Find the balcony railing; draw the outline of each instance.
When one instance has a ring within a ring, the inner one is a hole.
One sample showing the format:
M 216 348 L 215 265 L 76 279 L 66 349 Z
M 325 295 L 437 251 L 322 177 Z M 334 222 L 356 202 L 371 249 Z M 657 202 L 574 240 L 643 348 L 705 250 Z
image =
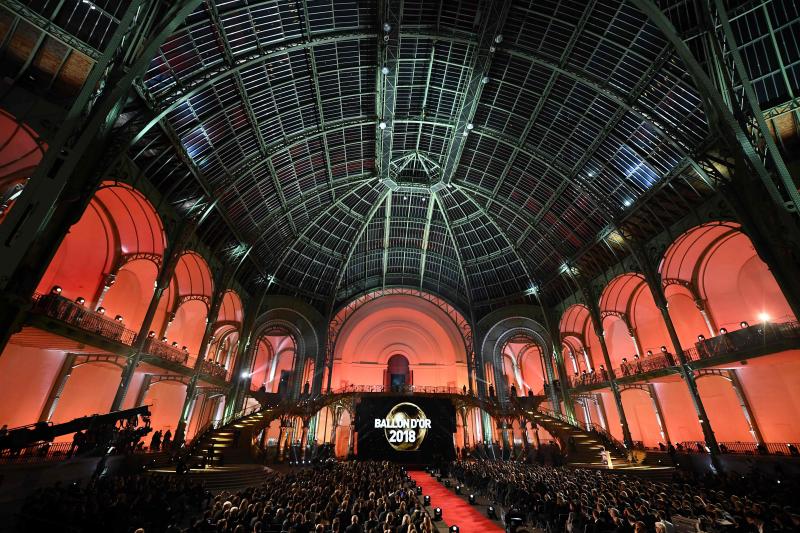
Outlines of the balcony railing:
M 129 346 L 133 345 L 137 334 L 133 331 L 125 328 L 121 322 L 107 318 L 104 314 L 98 313 L 59 295 L 51 294 L 44 295 L 36 294 L 33 299 L 32 311 L 66 323 L 80 329 Z
M 158 357 L 165 360 L 179 363 L 183 365 L 186 365 L 189 358 L 189 353 L 173 347 L 163 342 L 153 339 L 146 339 L 143 349 L 144 353 Z
M 227 368 L 219 364 L 212 361 L 207 360 L 203 360 L 200 365 L 200 372 L 209 376 L 224 380 L 228 379 L 227 378 L 228 372 Z
M 767 455 L 773 455 L 800 456 L 800 443 L 764 443 L 759 445 L 755 443 L 723 441 L 725 442 L 718 442 L 721 454 Z M 701 441 L 684 441 L 676 444 L 676 450 L 680 453 L 708 453 L 705 443 Z
M 647 356 L 636 358 L 622 363 L 619 367 L 615 369 L 615 375 L 617 378 L 644 373 L 657 370 L 673 367 L 678 364 L 678 360 L 676 356 L 670 353 L 663 352 L 656 355 Z
M 683 353 L 688 361 L 700 361 L 760 348 L 768 348 L 781 341 L 800 339 L 800 322 L 757 324 L 710 338 L 697 343 L 691 348 L 685 349 Z M 673 367 L 679 365 L 679 359 L 673 353 L 663 353 L 635 358 L 622 364 L 614 370 L 617 379 Z M 593 372 L 574 376 L 570 379 L 570 385 L 574 388 L 600 384 L 608 381 L 608 377 L 601 369 Z
M 751 326 L 716 336 L 697 343 L 693 348 L 684 351 L 687 359 L 691 361 L 697 361 L 709 358 L 728 355 L 737 352 L 755 349 L 786 340 L 800 339 L 800 322 L 793 321 L 782 323 L 763 323 Z
M 592 372 L 587 372 L 584 374 L 577 375 L 570 378 L 570 384 L 572 388 L 600 384 L 608 381 L 608 373 L 604 370 L 596 370 Z

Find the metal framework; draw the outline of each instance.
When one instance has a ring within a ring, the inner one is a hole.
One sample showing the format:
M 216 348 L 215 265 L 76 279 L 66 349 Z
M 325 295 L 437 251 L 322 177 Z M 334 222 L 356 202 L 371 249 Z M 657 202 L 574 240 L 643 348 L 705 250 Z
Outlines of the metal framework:
M 757 0 L 727 5 L 721 0 L 557 0 L 545 3 L 532 0 L 433 2 L 420 0 L 250 1 L 189 0 L 183 5 L 190 13 L 159 48 L 135 89 L 140 97 L 126 106 L 120 144 L 166 202 L 187 215 L 204 210 L 197 234 L 211 249 L 252 248 L 237 275 L 245 289 L 295 294 L 331 310 L 361 293 L 400 286 L 435 293 L 478 316 L 510 302 L 532 301 L 533 289 L 554 301 L 565 282 L 563 264 L 574 265 L 587 275 L 602 271 L 619 254 L 610 238 L 618 226 L 634 237 L 651 235 L 708 197 L 730 172 L 729 148 L 735 147 L 781 205 L 794 210 L 798 194 L 787 171 L 781 133 L 787 116 L 800 125 L 800 7 L 792 2 Z M 78 54 L 91 64 L 101 59 L 130 2 L 73 0 L 38 2 L 7 1 L 0 12 L 9 23 L 0 40 L 0 52 L 21 43 L 23 20 L 35 30 L 34 50 L 2 73 L 15 82 L 57 87 Z M 36 54 L 48 54 L 54 42 L 64 49 L 47 64 L 57 66 L 46 73 Z

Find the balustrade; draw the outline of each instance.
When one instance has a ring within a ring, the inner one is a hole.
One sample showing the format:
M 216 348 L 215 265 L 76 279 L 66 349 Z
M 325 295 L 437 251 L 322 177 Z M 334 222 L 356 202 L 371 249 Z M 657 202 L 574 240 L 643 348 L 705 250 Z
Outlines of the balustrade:
M 133 345 L 136 338 L 137 333 L 124 327 L 120 321 L 107 318 L 104 314 L 89 309 L 71 300 L 56 294 L 35 294 L 33 300 L 32 312 L 42 314 L 76 327 L 80 329 L 129 346 Z
M 200 372 L 209 376 L 224 380 L 227 380 L 228 369 L 220 364 L 213 361 L 207 360 L 203 360 L 200 365 Z
M 189 353 L 178 349 L 162 341 L 159 341 L 153 338 L 149 338 L 145 342 L 143 349 L 145 353 L 170 361 L 186 365 L 189 359 Z

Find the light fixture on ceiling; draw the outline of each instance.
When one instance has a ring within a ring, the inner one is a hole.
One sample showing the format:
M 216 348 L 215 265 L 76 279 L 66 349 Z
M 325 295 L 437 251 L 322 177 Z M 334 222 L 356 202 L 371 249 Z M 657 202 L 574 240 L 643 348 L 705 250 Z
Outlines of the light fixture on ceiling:
M 384 121 L 380 121 L 378 125 L 381 130 L 385 130 L 387 126 L 387 123 Z
M 388 75 L 390 71 L 389 67 L 385 65 L 384 64 L 381 68 L 381 73 L 384 75 Z
M 383 25 L 383 31 L 387 33 L 391 31 L 392 27 L 390 23 L 386 22 L 384 22 Z
M 467 123 L 466 125 L 466 129 L 469 130 L 475 129 L 474 128 L 474 124 L 472 123 Z

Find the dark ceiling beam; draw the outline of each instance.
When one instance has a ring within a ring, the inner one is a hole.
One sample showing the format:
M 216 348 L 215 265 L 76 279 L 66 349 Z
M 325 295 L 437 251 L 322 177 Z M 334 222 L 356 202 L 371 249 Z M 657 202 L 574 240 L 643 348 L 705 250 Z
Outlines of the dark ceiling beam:
M 306 49 L 311 73 L 311 82 L 314 87 L 319 126 L 321 130 L 325 131 L 325 122 L 323 102 L 319 83 L 319 79 L 316 61 L 315 49 Z M 330 158 L 327 136 L 322 135 L 323 147 L 323 155 L 326 165 L 329 182 L 333 181 L 333 173 Z M 306 36 L 308 40 L 312 40 L 312 33 L 310 15 L 308 5 L 308 0 L 302 0 L 303 14 Z M 335 201 L 335 194 L 332 186 L 331 189 Z
M 531 273 L 529 266 L 526 262 L 513 242 L 508 236 L 506 232 L 501 228 L 493 216 L 470 194 L 457 183 L 454 183 L 455 188 L 460 191 L 489 222 L 506 243 L 509 249 L 513 251 L 513 254 L 520 263 L 527 278 L 529 283 L 533 283 L 535 280 Z
M 279 260 L 274 271 L 273 279 L 277 279 L 277 276 L 294 249 L 297 243 L 305 239 L 310 239 L 310 235 L 311 231 L 317 229 L 318 224 L 324 217 L 329 215 L 333 208 L 346 207 L 346 200 L 355 194 L 362 191 L 363 186 L 359 186 L 351 189 L 341 196 L 337 201 L 330 204 L 323 210 L 310 222 L 305 226 L 298 237 L 292 242 L 281 252 Z M 349 213 L 354 214 L 350 209 L 346 209 Z M 368 219 L 364 219 L 362 223 L 367 223 Z
M 293 235 L 297 235 L 297 230 L 292 215 L 287 209 L 287 203 L 280 182 L 270 161 L 268 147 L 260 128 L 258 119 L 252 105 L 240 71 L 233 71 L 233 78 L 238 94 L 257 144 L 261 157 L 268 162 L 268 168 L 272 182 Z M 235 61 L 224 26 L 221 21 L 215 0 L 206 0 L 205 2 L 219 46 L 223 52 L 223 57 L 229 68 L 235 66 Z
M 592 176 L 587 173 L 585 179 L 580 179 L 580 175 L 587 164 L 625 116 L 628 111 L 620 105 L 615 111 L 602 130 L 585 150 L 579 159 L 573 166 L 569 175 L 562 180 L 558 187 L 534 217 L 535 224 L 539 223 L 545 215 L 559 199 L 568 186 L 573 185 L 582 189 L 592 189 Z M 632 102 L 636 102 L 649 85 L 652 79 L 672 56 L 672 48 L 668 46 L 660 51 L 655 61 L 651 62 L 648 69 L 635 85 L 627 99 Z M 594 201 L 596 205 L 603 210 L 613 219 L 616 213 L 615 209 L 602 209 L 609 207 L 603 202 Z M 530 233 L 532 225 L 519 238 L 518 244 L 524 243 Z M 642 161 L 646 161 L 643 154 L 636 154 Z M 590 111 L 586 109 L 583 114 L 585 118 Z M 586 194 L 590 198 L 596 198 L 591 194 Z M 631 204 L 636 200 L 632 197 Z
M 502 40 L 502 31 L 511 6 L 511 0 L 486 0 L 480 2 L 479 7 L 483 25 L 480 36 L 475 46 L 471 62 L 467 69 L 468 80 L 465 93 L 459 107 L 455 113 L 455 128 L 450 133 L 450 140 L 445 155 L 442 172 L 440 186 L 445 186 L 451 182 L 460 161 L 469 132 L 472 128 L 474 116 L 486 83 L 497 46 Z
M 423 233 L 423 237 L 421 245 L 420 266 L 420 287 L 422 287 L 425 275 L 426 264 L 428 253 L 430 231 L 433 215 L 435 202 L 431 198 L 428 202 Z
M 347 270 L 348 265 L 352 259 L 355 249 L 362 238 L 367 228 L 387 196 L 391 196 L 391 189 L 386 188 L 381 194 L 377 201 L 373 204 L 359 229 L 357 234 L 348 247 L 346 258 L 341 264 L 338 270 L 331 294 L 329 297 L 329 303 L 328 316 L 332 316 L 331 314 L 335 306 L 337 298 L 337 294 Z
M 102 54 L 98 49 L 87 43 L 76 36 L 63 29 L 48 18 L 43 16 L 33 9 L 27 6 L 22 2 L 18 0 L 3 0 L 0 6 L 20 19 L 35 27 L 36 29 L 89 58 L 94 62 L 101 58 Z M 120 19 L 108 16 L 118 24 Z
M 552 69 L 542 94 L 528 120 L 511 155 L 503 169 L 492 192 L 491 199 L 487 205 L 487 209 L 491 208 L 492 203 L 496 197 L 502 184 L 510 171 L 520 152 L 520 148 L 525 144 L 528 136 L 537 122 L 540 114 L 549 98 L 558 77 L 558 70 Z M 559 68 L 564 69 L 577 41 L 583 31 L 596 4 L 597 0 L 588 0 L 584 9 L 583 13 L 563 50 L 558 62 Z
M 384 219 L 383 240 L 382 246 L 383 250 L 382 259 L 382 274 L 383 284 L 385 287 L 386 276 L 388 268 L 388 260 L 390 244 L 391 220 L 391 216 L 393 192 L 390 188 L 386 196 L 386 214 Z
M 775 203 L 784 208 L 787 206 L 760 156 L 756 151 L 747 132 L 741 126 L 725 104 L 719 90 L 688 47 L 675 27 L 660 8 L 651 0 L 631 0 L 639 8 L 664 35 L 673 47 L 693 81 L 704 103 L 705 112 L 716 124 L 725 141 L 732 147 L 738 148 L 751 168 L 759 177 Z M 800 204 L 797 187 L 793 182 L 785 183 L 784 172 L 778 172 L 787 189 L 795 208 Z M 764 141 L 774 140 L 768 134 Z
M 395 188 L 390 182 L 390 164 L 392 157 L 395 105 L 400 65 L 399 61 L 400 49 L 403 0 L 379 0 L 377 12 L 377 56 L 375 70 L 376 81 L 375 112 L 379 122 L 375 124 L 376 154 L 376 171 L 381 180 L 392 188 Z
M 473 290 L 469 279 L 464 268 L 463 259 L 461 254 L 460 247 L 450 225 L 449 218 L 444 205 L 437 191 L 431 194 L 432 203 L 436 202 L 442 215 L 448 237 L 455 253 L 459 270 L 463 280 L 466 296 L 468 309 L 472 312 L 472 306 Z

